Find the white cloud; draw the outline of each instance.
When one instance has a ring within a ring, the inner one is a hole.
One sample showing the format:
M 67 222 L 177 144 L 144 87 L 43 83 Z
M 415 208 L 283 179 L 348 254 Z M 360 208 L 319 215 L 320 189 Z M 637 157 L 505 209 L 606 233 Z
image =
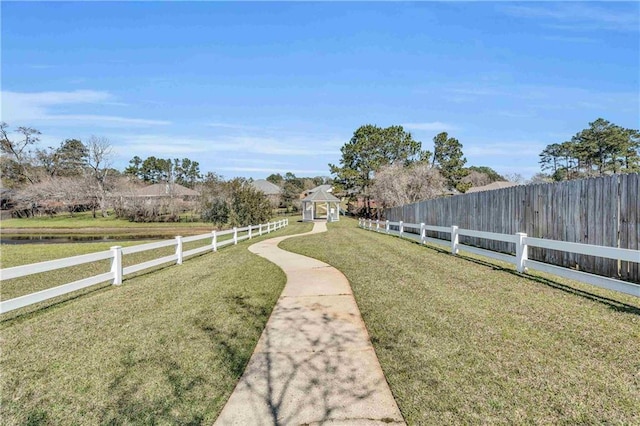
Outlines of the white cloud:
M 593 43 L 597 41 L 597 40 L 593 38 L 583 37 L 556 36 L 544 36 L 543 39 L 551 41 L 554 41 L 570 43 Z
M 238 124 L 219 122 L 208 122 L 210 123 L 206 123 L 206 126 L 210 127 L 226 129 L 231 130 L 256 130 L 257 128 L 253 126 Z
M 506 142 L 490 143 L 479 145 L 465 146 L 463 150 L 466 157 L 512 157 L 516 158 L 521 157 L 537 157 L 547 144 L 537 141 L 515 141 L 511 142 Z
M 582 3 L 562 2 L 564 3 L 546 3 L 542 5 L 514 5 L 502 7 L 503 11 L 512 16 L 536 19 L 545 19 L 555 22 L 552 27 L 561 29 L 589 31 L 596 30 L 606 30 L 640 32 L 640 23 L 637 3 L 631 2 L 627 4 L 621 3 L 616 4 L 617 8 L 589 5 Z M 628 10 L 622 10 L 621 5 Z
M 136 125 L 145 126 L 170 124 L 169 121 L 125 117 L 109 115 L 87 114 L 62 114 L 56 113 L 56 107 L 65 107 L 77 105 L 117 105 L 118 103 L 113 101 L 114 96 L 107 92 L 90 90 L 78 90 L 65 92 L 55 91 L 25 93 L 21 92 L 1 91 L 2 107 L 2 120 L 14 125 L 20 123 L 31 124 L 41 121 L 46 121 L 50 124 L 65 124 L 91 121 L 91 124 L 114 126 L 125 125 Z
M 212 154 L 217 153 L 240 153 L 246 155 L 275 155 L 287 157 L 292 156 L 301 157 L 335 155 L 340 152 L 333 146 L 333 141 L 319 141 L 309 138 L 288 138 L 284 136 L 277 138 L 257 136 L 223 136 L 207 138 L 197 138 L 189 136 L 175 135 L 164 135 L 149 134 L 145 135 L 121 135 L 116 138 L 122 146 L 121 151 L 130 155 L 150 155 L 192 153 Z
M 167 125 L 172 123 L 170 121 L 162 120 L 155 120 L 131 118 L 117 116 L 101 115 L 79 114 L 69 114 L 67 115 L 51 115 L 41 118 L 43 120 L 50 120 L 64 122 L 82 122 L 89 121 L 93 123 L 99 122 L 105 124 L 111 124 L 118 125 L 122 124 L 131 125 L 141 125 L 145 126 L 162 125 Z
M 403 127 L 412 130 L 437 131 L 449 131 L 457 129 L 452 125 L 437 121 L 432 122 L 422 122 L 406 123 L 402 124 Z

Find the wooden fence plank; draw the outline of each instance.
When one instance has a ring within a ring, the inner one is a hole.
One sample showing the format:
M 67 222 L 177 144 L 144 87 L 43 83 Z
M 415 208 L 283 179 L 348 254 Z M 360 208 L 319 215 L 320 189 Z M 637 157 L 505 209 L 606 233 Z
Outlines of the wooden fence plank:
M 640 249 L 640 174 L 628 174 L 548 184 L 536 184 L 441 198 L 423 201 L 409 205 L 386 209 L 384 215 L 389 220 L 449 227 L 455 225 L 461 228 L 489 232 L 512 234 L 524 231 L 528 236 L 564 241 L 624 248 Z M 640 282 L 640 266 L 632 263 L 532 247 L 529 253 L 531 259 L 634 282 Z M 516 249 L 512 243 L 484 240 L 474 237 L 461 236 L 461 243 L 496 251 L 512 253 Z M 450 234 L 428 231 L 427 237 L 448 239 Z

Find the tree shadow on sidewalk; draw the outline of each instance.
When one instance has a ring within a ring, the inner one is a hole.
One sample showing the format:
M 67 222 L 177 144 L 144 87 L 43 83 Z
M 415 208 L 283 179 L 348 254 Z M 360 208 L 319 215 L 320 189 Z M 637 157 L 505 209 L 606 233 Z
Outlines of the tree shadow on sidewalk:
M 395 406 L 388 407 L 383 390 L 388 388 L 366 333 L 361 331 L 361 317 L 351 296 L 324 296 L 320 298 L 313 297 L 283 298 L 275 309 L 264 331 L 254 354 L 229 402 L 231 406 L 218 420 L 217 424 L 269 424 L 273 425 L 304 424 L 323 424 L 329 421 L 365 420 L 382 423 L 404 423 Z M 244 407 L 243 413 L 236 412 L 238 407 Z

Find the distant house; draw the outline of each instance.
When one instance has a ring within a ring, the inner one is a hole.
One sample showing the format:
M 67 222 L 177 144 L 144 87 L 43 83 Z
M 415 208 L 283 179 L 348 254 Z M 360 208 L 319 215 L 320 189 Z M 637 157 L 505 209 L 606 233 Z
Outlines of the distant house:
M 259 191 L 265 194 L 270 201 L 274 206 L 278 206 L 280 204 L 281 200 L 282 189 L 278 186 L 266 180 L 262 179 L 259 179 L 252 182 L 251 183 L 254 188 Z
M 507 188 L 520 185 L 517 183 L 505 181 L 498 181 L 482 186 L 469 188 L 466 192 L 467 194 L 470 193 L 500 189 Z
M 157 199 L 162 198 L 178 198 L 184 201 L 194 201 L 201 195 L 196 191 L 175 183 L 157 183 L 137 189 L 133 194 L 134 197 L 139 198 Z

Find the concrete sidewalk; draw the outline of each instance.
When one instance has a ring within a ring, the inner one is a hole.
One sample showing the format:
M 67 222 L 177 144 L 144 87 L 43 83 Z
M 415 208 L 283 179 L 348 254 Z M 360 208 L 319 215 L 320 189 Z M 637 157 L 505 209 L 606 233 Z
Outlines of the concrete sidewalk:
M 220 425 L 360 425 L 405 424 L 386 382 L 347 280 L 341 272 L 325 263 L 279 249 L 277 245 L 286 238 L 300 235 L 265 240 L 250 246 L 249 250 L 277 264 L 287 274 L 287 282 L 243 375 L 215 424 Z M 326 232 L 326 222 L 316 222 L 311 233 Z

